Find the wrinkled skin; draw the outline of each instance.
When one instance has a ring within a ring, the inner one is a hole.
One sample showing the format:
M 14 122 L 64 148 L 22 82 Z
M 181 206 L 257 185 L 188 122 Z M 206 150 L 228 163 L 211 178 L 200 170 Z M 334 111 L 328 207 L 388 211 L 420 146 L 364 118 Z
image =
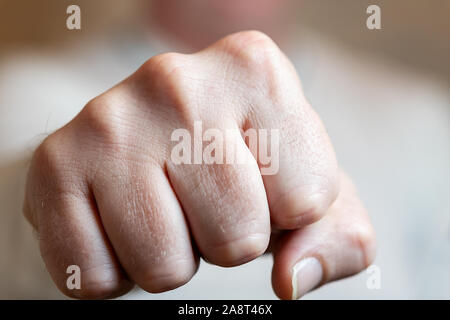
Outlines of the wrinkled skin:
M 269 244 L 274 255 L 273 286 L 279 298 L 288 299 L 292 297 L 292 266 L 302 258 L 312 256 L 319 260 L 323 270 L 321 284 L 357 273 L 367 267 L 375 256 L 374 233 L 364 209 L 349 178 L 339 170 L 332 146 L 322 123 L 303 95 L 300 82 L 292 65 L 274 43 L 262 33 L 249 31 L 233 34 L 194 54 L 167 53 L 153 57 L 131 76 L 87 104 L 75 119 L 46 139 L 35 152 L 29 172 L 24 208 L 25 214 L 37 231 L 42 255 L 48 270 L 59 289 L 68 296 L 79 298 L 109 298 L 125 294 L 135 283 L 148 292 L 162 292 L 186 284 L 196 272 L 200 257 L 213 264 L 224 266 L 235 266 L 249 261 L 265 253 Z M 245 165 L 176 165 L 171 160 L 171 132 L 179 127 L 191 129 L 195 120 L 201 120 L 205 128 L 276 129 L 280 130 L 280 149 L 279 172 L 274 175 L 261 175 L 258 163 L 252 156 L 243 139 L 237 146 L 253 160 Z M 82 285 L 80 290 L 68 290 L 66 286 L 66 266 L 79 264 L 82 274 Z

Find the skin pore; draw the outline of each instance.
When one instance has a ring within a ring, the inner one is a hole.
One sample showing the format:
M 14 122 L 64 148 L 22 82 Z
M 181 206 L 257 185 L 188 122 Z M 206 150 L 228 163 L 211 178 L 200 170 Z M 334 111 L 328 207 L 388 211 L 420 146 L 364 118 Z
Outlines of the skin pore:
M 269 244 L 274 257 L 272 281 L 275 292 L 282 299 L 298 298 L 322 284 L 354 274 L 366 268 L 375 257 L 375 236 L 366 213 L 350 180 L 339 168 L 331 142 L 320 119 L 304 95 L 295 68 L 271 38 L 260 31 L 241 31 L 248 26 L 264 26 L 269 30 L 276 30 L 276 23 L 270 19 L 276 13 L 283 17 L 283 1 L 212 1 L 183 1 L 165 0 L 152 3 L 159 25 L 174 37 L 188 43 L 195 52 L 190 54 L 168 53 L 149 58 L 137 71 L 111 89 L 90 101 L 72 121 L 48 137 L 35 152 L 28 176 L 24 213 L 39 234 L 41 254 L 56 285 L 66 295 L 78 298 L 109 298 L 122 295 L 135 284 L 149 292 L 162 292 L 184 285 L 194 276 L 201 258 L 215 265 L 231 267 L 253 260 L 267 251 Z M 174 130 L 185 128 L 194 133 L 194 121 L 201 121 L 205 129 L 275 129 L 279 131 L 279 168 L 275 174 L 262 175 L 257 157 L 253 158 L 244 140 L 238 140 L 237 148 L 251 160 L 244 165 L 204 164 L 176 164 L 170 158 L 172 143 L 169 138 Z M 77 264 L 83 274 L 81 289 L 68 290 L 66 283 L 66 266 Z

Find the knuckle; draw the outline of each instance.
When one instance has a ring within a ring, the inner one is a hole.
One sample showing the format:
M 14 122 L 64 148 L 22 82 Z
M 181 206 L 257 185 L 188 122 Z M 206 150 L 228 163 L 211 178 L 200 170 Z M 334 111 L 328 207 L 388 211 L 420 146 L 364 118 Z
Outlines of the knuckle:
M 187 55 L 171 52 L 152 57 L 141 67 L 138 78 L 145 84 L 147 90 L 156 101 L 171 108 L 175 109 L 176 114 L 184 118 L 191 120 L 193 110 L 189 103 L 189 93 L 194 89 L 191 81 L 189 81 L 190 77 L 189 65 L 187 62 Z
M 110 281 L 100 281 L 92 282 L 87 284 L 83 284 L 80 289 L 78 289 L 75 291 L 71 291 L 65 290 L 64 292 L 67 296 L 79 299 L 102 299 L 111 298 L 119 296 L 125 292 L 123 283 L 118 280 L 112 280 Z
M 181 286 L 189 282 L 196 270 L 192 263 L 189 259 L 173 259 L 165 263 L 163 268 L 149 268 L 142 272 L 137 272 L 136 283 L 144 290 L 151 293 L 158 293 L 171 290 Z
M 294 69 L 287 61 L 276 44 L 266 35 L 257 31 L 248 31 L 230 35 L 223 40 L 223 50 L 233 63 L 235 68 L 240 71 L 241 78 L 246 89 L 253 93 L 252 97 L 258 97 L 262 94 L 264 99 L 254 104 L 260 108 L 264 106 L 272 106 L 275 110 L 293 104 L 286 100 L 293 94 L 286 94 L 291 91 L 286 89 L 286 84 L 293 86 L 299 82 Z
M 52 179 L 57 180 L 61 174 L 67 170 L 67 167 L 65 161 L 64 151 L 62 150 L 63 142 L 53 134 L 46 138 L 35 151 L 32 162 L 32 173 L 37 174 L 44 178 L 47 173 L 51 173 Z
M 40 229 L 40 218 L 44 212 L 46 214 L 56 211 L 50 211 L 46 210 L 46 204 L 57 199 L 68 197 L 85 197 L 85 192 L 83 181 L 83 168 L 76 156 L 76 151 L 70 148 L 70 143 L 61 132 L 56 132 L 45 139 L 35 151 L 30 165 L 25 192 L 25 196 L 23 208 L 24 215 L 29 221 L 38 233 L 40 240 L 43 236 Z M 63 210 L 59 212 L 63 215 Z
M 140 69 L 140 73 L 144 78 L 146 83 L 152 86 L 158 86 L 168 89 L 179 86 L 184 77 L 186 66 L 184 55 L 178 53 L 170 52 L 158 55 L 151 58 L 144 63 Z
M 204 253 L 204 258 L 209 262 L 216 265 L 227 267 L 237 266 L 250 261 L 262 255 L 267 250 L 269 239 L 269 235 L 264 233 L 256 233 L 246 236 L 242 236 L 239 238 L 215 244 L 210 244 Z
M 87 104 L 80 115 L 83 123 L 88 129 L 88 137 L 92 140 L 97 140 L 106 145 L 115 146 L 121 145 L 125 136 L 123 132 L 121 123 L 123 118 L 120 108 L 116 107 L 121 104 L 117 103 L 118 98 L 112 93 L 107 93 L 94 99 Z
M 311 188 L 311 192 L 302 187 L 293 189 L 279 199 L 273 206 L 273 218 L 276 225 L 284 229 L 294 229 L 311 224 L 321 219 L 326 213 L 328 208 L 335 198 L 334 191 L 330 191 L 333 189 L 323 187 L 319 190 Z
M 360 224 L 355 224 L 348 228 L 347 229 L 347 233 L 351 243 L 360 251 L 362 259 L 362 269 L 366 268 L 374 261 L 376 252 L 376 242 L 374 229 L 372 227 L 369 223 L 358 223 Z
M 224 39 L 224 42 L 226 50 L 246 67 L 254 71 L 259 73 L 263 70 L 269 71 L 273 68 L 275 68 L 278 63 L 279 57 L 279 50 L 276 44 L 268 36 L 261 32 L 257 31 L 244 31 L 229 36 Z M 262 70 L 261 67 L 265 67 Z
M 149 59 L 142 65 L 141 70 L 144 74 L 151 76 L 165 75 L 170 74 L 172 70 L 181 64 L 183 60 L 183 55 L 178 53 L 172 52 L 167 52 L 154 56 Z
M 305 199 L 303 211 L 299 211 L 301 219 L 304 225 L 310 224 L 315 222 L 319 220 L 325 216 L 327 211 L 331 205 L 337 197 L 338 193 L 337 182 L 333 182 L 329 179 L 325 179 L 324 183 L 320 185 L 320 188 L 312 189 L 310 193 L 307 193 L 307 197 Z
M 329 203 L 328 198 L 329 200 L 328 191 L 324 191 L 322 192 L 318 192 L 307 197 L 304 203 L 304 208 L 300 212 L 299 216 L 304 224 L 310 224 L 319 220 L 324 216 L 328 207 Z

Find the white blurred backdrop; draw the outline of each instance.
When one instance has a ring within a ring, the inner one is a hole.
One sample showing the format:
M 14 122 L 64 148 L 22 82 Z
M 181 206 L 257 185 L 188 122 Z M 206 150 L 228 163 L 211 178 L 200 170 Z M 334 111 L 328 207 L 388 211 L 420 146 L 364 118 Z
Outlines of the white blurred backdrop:
M 308 295 L 304 299 L 373 299 L 450 298 L 450 75 L 449 50 L 450 28 L 447 21 L 426 17 L 427 11 L 436 12 L 436 17 L 450 17 L 449 1 L 438 1 L 429 4 L 414 9 L 403 0 L 394 5 L 379 1 L 383 14 L 387 19 L 380 31 L 370 31 L 365 28 L 365 2 L 348 2 L 347 11 L 328 0 L 315 5 L 313 1 L 304 1 L 304 6 L 295 6 L 297 17 L 289 27 L 290 33 L 280 36 L 280 45 L 295 65 L 302 80 L 307 97 L 324 121 L 335 147 L 339 162 L 355 181 L 377 231 L 378 253 L 375 263 L 381 270 L 381 289 L 369 290 L 365 284 L 369 276 L 366 272 L 325 286 Z M 40 298 L 63 298 L 52 283 L 43 265 L 33 233 L 20 213 L 27 162 L 34 148 L 45 136 L 69 121 L 88 101 L 128 76 L 153 54 L 183 48 L 154 27 L 145 28 L 133 18 L 142 4 L 126 4 L 121 0 L 113 11 L 105 0 L 91 6 L 87 1 L 80 1 L 80 6 L 86 13 L 86 29 L 76 35 L 65 30 L 65 1 L 44 1 L 42 5 L 34 8 L 34 15 L 43 15 L 50 24 L 32 32 L 12 19 L 1 19 L 0 84 L 0 298 L 15 299 Z M 271 287 L 271 256 L 265 256 L 242 266 L 228 269 L 202 263 L 196 276 L 185 286 L 163 294 L 149 294 L 135 289 L 124 298 L 151 299 L 276 299 Z M 0 17 L 17 15 L 21 8 L 28 12 L 32 1 L 2 1 Z M 406 15 L 423 17 L 420 21 L 404 20 Z M 89 24 L 96 18 L 103 22 Z M 5 34 L 5 26 L 10 29 L 10 34 Z

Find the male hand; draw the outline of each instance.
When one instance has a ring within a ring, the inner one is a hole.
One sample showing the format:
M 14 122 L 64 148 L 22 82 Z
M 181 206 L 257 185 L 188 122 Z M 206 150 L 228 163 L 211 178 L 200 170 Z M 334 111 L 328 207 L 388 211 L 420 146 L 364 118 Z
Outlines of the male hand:
M 278 297 L 286 299 L 297 298 L 318 285 L 359 272 L 372 262 L 375 248 L 373 230 L 348 178 L 340 173 L 331 143 L 320 120 L 303 95 L 300 82 L 291 63 L 268 37 L 258 32 L 251 31 L 230 35 L 196 54 L 167 53 L 151 58 L 136 72 L 113 88 L 88 103 L 75 119 L 46 139 L 35 152 L 29 172 L 24 208 L 25 214 L 38 233 L 41 253 L 52 278 L 63 293 L 75 298 L 108 298 L 125 294 L 135 283 L 148 292 L 160 292 L 172 289 L 188 282 L 197 270 L 200 256 L 214 265 L 235 266 L 249 261 L 266 252 L 272 234 L 271 250 L 274 254 L 273 285 Z M 201 121 L 203 129 L 276 130 L 280 133 L 276 174 L 261 175 L 263 164 L 242 136 L 230 142 L 247 161 L 243 164 L 177 164 L 172 157 L 174 142 L 170 140 L 175 129 L 185 128 L 194 135 L 194 121 Z M 68 265 L 78 265 L 81 270 L 81 290 L 69 290 L 66 285 Z

